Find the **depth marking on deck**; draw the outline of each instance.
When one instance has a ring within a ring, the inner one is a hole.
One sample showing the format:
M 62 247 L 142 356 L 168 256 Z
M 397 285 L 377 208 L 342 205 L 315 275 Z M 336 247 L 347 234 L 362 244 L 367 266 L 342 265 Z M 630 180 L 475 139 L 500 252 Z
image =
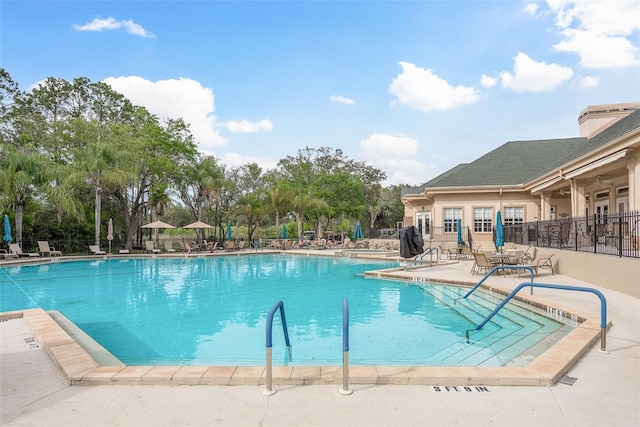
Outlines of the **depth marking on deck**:
M 32 350 L 40 348 L 40 346 L 37 340 L 33 337 L 28 337 L 30 338 L 25 338 L 24 341 L 26 345 L 29 350 Z
M 488 387 L 484 386 L 430 386 L 431 391 L 438 392 L 462 392 L 460 393 L 477 392 L 486 393 L 492 391 Z

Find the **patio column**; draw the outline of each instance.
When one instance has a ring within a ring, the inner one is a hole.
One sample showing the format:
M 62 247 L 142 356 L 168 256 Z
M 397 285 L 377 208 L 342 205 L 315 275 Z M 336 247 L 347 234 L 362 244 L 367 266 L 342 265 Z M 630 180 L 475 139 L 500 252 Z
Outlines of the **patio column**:
M 628 208 L 630 210 L 640 210 L 640 155 L 636 154 L 627 162 L 628 178 L 629 193 Z

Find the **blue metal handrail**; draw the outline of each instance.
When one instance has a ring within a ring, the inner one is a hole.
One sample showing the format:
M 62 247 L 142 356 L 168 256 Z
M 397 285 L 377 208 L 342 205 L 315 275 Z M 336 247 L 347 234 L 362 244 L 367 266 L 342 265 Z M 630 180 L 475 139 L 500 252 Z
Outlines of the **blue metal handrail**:
M 343 297 L 343 305 L 342 309 L 343 321 L 343 352 L 349 352 L 349 312 L 348 299 Z
M 531 277 L 532 284 L 534 280 L 534 271 L 532 267 L 526 266 L 512 265 L 514 266 L 497 266 L 493 268 L 471 289 L 463 296 L 454 300 L 457 301 L 461 299 L 465 299 L 469 296 L 488 278 L 495 272 L 500 271 L 498 270 L 514 269 L 529 270 Z
M 271 395 L 275 393 L 275 391 L 272 386 L 272 334 L 273 318 L 275 313 L 279 308 L 281 317 L 285 341 L 288 351 L 289 361 L 291 361 L 292 351 L 289 338 L 284 307 L 284 303 L 280 300 L 272 307 L 267 316 L 266 327 L 266 389 L 262 392 L 266 395 Z
M 476 330 L 481 330 L 486 323 L 511 299 L 523 288 L 528 286 L 533 287 L 574 291 L 589 292 L 596 294 L 599 298 L 601 302 L 601 320 L 600 324 L 601 328 L 601 351 L 606 352 L 606 313 L 606 298 L 601 292 L 595 289 L 573 286 L 536 283 L 525 283 L 520 284 L 478 325 L 473 329 L 466 330 L 466 342 L 469 343 L 469 332 Z
M 342 314 L 343 318 L 343 385 L 340 393 L 344 395 L 348 395 L 352 393 L 352 390 L 349 390 L 348 377 L 348 363 L 349 341 L 349 311 L 348 302 L 347 298 L 343 298 Z
M 273 306 L 269 312 L 267 317 L 266 338 L 266 348 L 272 348 L 272 336 L 273 318 L 275 313 L 279 308 L 281 317 L 285 341 L 287 347 L 290 347 L 290 343 L 289 338 L 286 321 L 284 306 L 283 302 L 280 300 Z
M 421 260 L 427 255 L 430 254 L 435 251 L 436 253 L 436 262 L 439 258 L 438 249 L 437 247 L 429 247 L 421 254 L 415 256 L 413 260 L 417 260 L 419 256 Z
M 263 252 L 264 249 L 260 242 L 256 242 L 252 241 L 250 243 L 250 247 L 256 250 L 256 253 L 260 248 Z

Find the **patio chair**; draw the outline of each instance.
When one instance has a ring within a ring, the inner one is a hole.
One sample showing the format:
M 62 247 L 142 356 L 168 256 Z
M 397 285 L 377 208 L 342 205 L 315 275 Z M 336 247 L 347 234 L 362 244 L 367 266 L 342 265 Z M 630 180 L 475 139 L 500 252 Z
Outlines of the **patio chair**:
M 481 252 L 473 252 L 472 254 L 474 258 L 474 263 L 471 270 L 471 274 L 479 274 L 483 272 L 486 274 L 496 265 L 491 262 L 485 253 Z
M 8 252 L 6 249 L 0 249 L 0 256 L 3 256 L 5 260 L 10 259 L 18 259 L 18 255 L 13 253 Z
M 89 245 L 89 249 L 92 255 L 106 255 L 106 251 L 101 250 L 99 246 L 97 245 Z
M 536 277 L 538 274 L 538 269 L 549 269 L 553 275 L 555 274 L 553 268 L 553 262 L 552 258 L 555 254 L 550 254 L 549 256 L 545 257 L 536 258 L 522 264 L 525 266 L 530 267 L 534 270 Z
M 39 253 L 24 253 L 18 244 L 10 244 L 9 247 L 9 252 L 13 254 L 17 255 L 18 258 L 23 257 L 40 257 Z
M 161 250 L 155 247 L 155 245 L 153 241 L 145 241 L 145 251 L 148 253 L 152 252 L 150 253 L 156 254 L 161 253 Z
M 173 242 L 168 240 L 165 240 L 164 244 L 166 252 L 176 252 L 176 251 L 173 247 Z
M 229 241 L 226 241 L 224 246 L 226 251 L 231 251 L 235 250 L 235 243 L 231 240 L 227 240 Z
M 43 256 L 48 255 L 49 257 L 54 256 L 61 256 L 61 251 L 55 250 L 55 248 L 50 246 L 48 242 L 49 241 L 38 241 L 39 253 Z

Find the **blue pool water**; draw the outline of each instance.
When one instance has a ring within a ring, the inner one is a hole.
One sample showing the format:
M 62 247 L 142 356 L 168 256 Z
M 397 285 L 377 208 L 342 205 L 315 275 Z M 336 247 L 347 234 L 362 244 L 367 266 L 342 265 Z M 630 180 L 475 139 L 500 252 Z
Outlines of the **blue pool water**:
M 361 276 L 365 271 L 397 266 L 397 262 L 383 262 L 350 258 L 316 257 L 277 254 L 252 256 L 223 256 L 192 258 L 146 258 L 142 259 L 57 262 L 0 269 L 0 312 L 39 307 L 48 310 L 58 310 L 123 362 L 130 365 L 263 365 L 265 356 L 265 334 L 267 313 L 278 300 L 283 300 L 293 351 L 293 359 L 288 361 L 279 313 L 274 317 L 273 338 L 273 365 L 340 365 L 342 361 L 342 299 L 348 298 L 350 313 L 350 363 L 354 365 L 461 365 L 500 366 L 559 329 L 561 324 L 513 305 L 481 331 L 474 334 L 472 344 L 465 344 L 465 331 L 474 328 L 499 301 L 488 294 L 475 293 L 469 301 L 454 304 L 453 299 L 464 294 L 463 290 L 450 286 L 370 279 Z

